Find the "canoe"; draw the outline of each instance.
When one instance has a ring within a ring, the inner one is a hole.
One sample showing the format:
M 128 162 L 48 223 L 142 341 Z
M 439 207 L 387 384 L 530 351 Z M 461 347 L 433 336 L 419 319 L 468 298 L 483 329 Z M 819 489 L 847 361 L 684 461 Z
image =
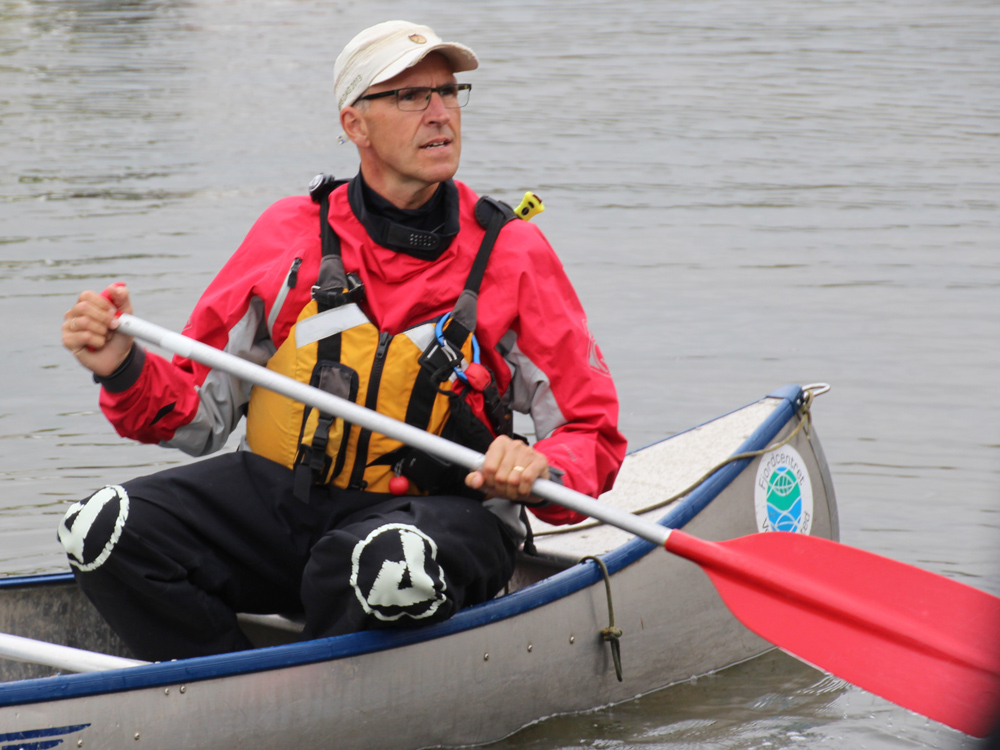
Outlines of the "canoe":
M 240 622 L 258 648 L 245 652 L 151 664 L 135 662 L 75 586 L 71 573 L 0 578 L 0 648 L 9 655 L 0 659 L 0 747 L 70 747 L 271 748 L 286 747 L 391 748 L 454 747 L 495 741 L 545 717 L 608 706 L 761 655 L 772 647 L 740 624 L 729 612 L 699 567 L 615 528 L 590 522 L 558 528 L 533 520 L 535 553 L 521 555 L 509 588 L 492 601 L 463 610 L 446 622 L 422 627 L 372 631 L 302 642 L 294 616 L 242 616 Z M 629 454 L 614 487 L 601 501 L 705 539 L 722 540 L 775 529 L 838 539 L 838 517 L 829 469 L 805 407 L 825 386 L 787 386 L 728 414 Z

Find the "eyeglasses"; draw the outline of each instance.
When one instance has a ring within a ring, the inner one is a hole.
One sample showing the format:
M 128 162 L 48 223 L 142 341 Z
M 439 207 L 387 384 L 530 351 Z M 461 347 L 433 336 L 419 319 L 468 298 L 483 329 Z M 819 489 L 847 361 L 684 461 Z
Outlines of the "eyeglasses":
M 427 109 L 434 93 L 438 94 L 446 108 L 457 108 L 464 107 L 469 101 L 472 84 L 468 83 L 450 83 L 435 88 L 422 86 L 418 87 L 409 87 L 386 91 L 359 97 L 358 101 L 372 100 L 386 97 L 395 96 L 396 104 L 399 110 L 406 111 L 422 111 Z

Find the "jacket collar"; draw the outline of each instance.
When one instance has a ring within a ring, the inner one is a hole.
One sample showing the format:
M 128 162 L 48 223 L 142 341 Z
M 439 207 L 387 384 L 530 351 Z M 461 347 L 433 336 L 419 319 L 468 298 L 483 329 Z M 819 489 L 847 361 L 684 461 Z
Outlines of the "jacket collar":
M 458 191 L 453 180 L 443 182 L 430 200 L 418 209 L 411 210 L 399 209 L 383 198 L 368 186 L 359 172 L 348 184 L 348 198 L 350 207 L 372 240 L 383 247 L 425 260 L 436 260 L 450 245 L 459 230 L 459 204 Z

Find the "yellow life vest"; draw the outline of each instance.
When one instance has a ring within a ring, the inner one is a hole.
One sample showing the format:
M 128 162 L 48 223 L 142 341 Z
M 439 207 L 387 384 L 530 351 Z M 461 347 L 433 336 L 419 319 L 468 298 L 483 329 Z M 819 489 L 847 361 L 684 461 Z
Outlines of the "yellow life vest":
M 493 432 L 472 415 L 465 401 L 455 391 L 456 373 L 473 360 L 476 298 L 488 258 L 501 227 L 514 216 L 510 209 L 489 199 L 487 231 L 464 289 L 451 313 L 394 335 L 379 331 L 358 305 L 365 291 L 356 276 L 344 273 L 338 238 L 328 223 L 328 196 L 319 196 L 323 257 L 313 299 L 301 310 L 293 327 L 266 367 L 427 431 L 448 436 L 482 452 L 497 432 L 510 432 L 510 413 L 491 380 L 484 393 Z M 390 492 L 390 482 L 399 474 L 410 476 L 409 494 L 437 492 L 454 485 L 465 472 L 404 446 L 400 442 L 329 415 L 261 387 L 253 387 L 248 408 L 246 440 L 250 450 L 295 470 L 295 495 L 307 500 L 310 486 L 318 484 L 377 492 Z M 464 413 L 451 420 L 456 408 Z

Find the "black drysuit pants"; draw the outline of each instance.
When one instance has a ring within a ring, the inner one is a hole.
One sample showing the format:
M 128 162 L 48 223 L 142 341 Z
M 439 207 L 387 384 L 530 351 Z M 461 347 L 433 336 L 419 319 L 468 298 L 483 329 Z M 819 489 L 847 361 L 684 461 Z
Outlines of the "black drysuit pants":
M 248 649 L 251 645 L 237 624 L 236 613 L 304 613 L 308 639 L 379 627 L 416 625 L 444 620 L 461 608 L 493 598 L 513 573 L 516 539 L 507 527 L 476 500 L 457 496 L 431 497 L 398 496 L 315 487 L 307 504 L 292 495 L 292 471 L 250 452 L 236 451 L 106 488 L 70 508 L 58 530 L 81 588 L 139 659 L 164 660 Z

